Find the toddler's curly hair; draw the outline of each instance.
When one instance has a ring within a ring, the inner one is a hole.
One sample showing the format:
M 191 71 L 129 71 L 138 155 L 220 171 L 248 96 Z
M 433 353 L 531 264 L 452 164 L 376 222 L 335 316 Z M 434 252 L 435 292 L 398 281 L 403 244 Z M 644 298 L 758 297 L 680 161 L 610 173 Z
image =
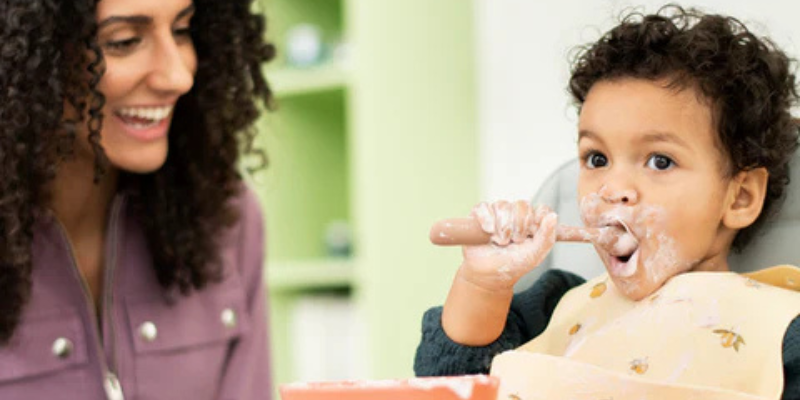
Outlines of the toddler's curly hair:
M 714 124 L 723 150 L 729 161 L 726 173 L 731 176 L 740 171 L 763 167 L 770 173 L 762 213 L 752 225 L 739 231 L 732 244 L 733 251 L 741 251 L 755 236 L 765 221 L 779 210 L 789 179 L 789 162 L 798 144 L 798 124 L 791 116 L 790 109 L 797 102 L 798 94 L 794 72 L 795 60 L 791 59 L 768 39 L 757 36 L 738 20 L 731 17 L 704 13 L 671 4 L 648 16 L 635 10 L 624 16 L 619 24 L 609 31 L 596 42 L 580 48 L 574 60 L 568 89 L 580 109 L 593 85 L 598 81 L 631 78 L 652 80 L 667 79 L 670 87 L 679 90 L 690 88 L 696 89 L 711 106 Z

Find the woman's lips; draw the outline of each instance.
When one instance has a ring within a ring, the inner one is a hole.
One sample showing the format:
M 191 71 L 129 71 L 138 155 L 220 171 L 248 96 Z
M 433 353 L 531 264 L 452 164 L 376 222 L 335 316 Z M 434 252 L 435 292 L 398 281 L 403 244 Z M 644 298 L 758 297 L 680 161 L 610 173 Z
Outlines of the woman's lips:
M 147 124 L 139 124 L 130 119 L 115 113 L 114 116 L 119 124 L 127 135 L 141 141 L 147 142 L 160 139 L 167 136 L 169 128 L 171 115 L 157 121 L 153 121 Z

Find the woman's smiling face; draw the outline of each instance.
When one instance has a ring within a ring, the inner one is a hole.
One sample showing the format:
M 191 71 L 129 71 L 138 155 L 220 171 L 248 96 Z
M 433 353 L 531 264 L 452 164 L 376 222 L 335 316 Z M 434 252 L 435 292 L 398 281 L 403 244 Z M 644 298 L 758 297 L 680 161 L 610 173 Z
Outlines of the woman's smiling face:
M 724 212 L 730 205 L 731 178 L 725 173 L 728 163 L 718 141 L 713 122 L 711 109 L 691 87 L 679 90 L 666 87 L 666 82 L 628 78 L 610 81 L 598 81 L 589 92 L 580 114 L 578 146 L 582 164 L 579 181 L 579 192 L 582 218 L 587 226 L 625 225 L 634 237 L 637 245 L 625 250 L 596 248 L 615 284 L 622 293 L 635 300 L 644 298 L 662 286 L 665 281 L 674 275 L 692 270 L 727 270 L 727 256 L 735 231 L 726 227 L 723 221 Z
M 192 88 L 197 64 L 196 54 L 190 35 L 189 28 L 194 9 L 191 0 L 104 0 L 97 3 L 98 41 L 104 56 L 105 72 L 97 88 L 105 96 L 106 102 L 102 111 L 104 116 L 101 134 L 101 143 L 111 164 L 122 170 L 138 173 L 151 172 L 161 167 L 166 160 L 168 149 L 167 136 L 177 100 Z M 87 141 L 88 130 L 84 129 L 77 153 L 94 159 Z

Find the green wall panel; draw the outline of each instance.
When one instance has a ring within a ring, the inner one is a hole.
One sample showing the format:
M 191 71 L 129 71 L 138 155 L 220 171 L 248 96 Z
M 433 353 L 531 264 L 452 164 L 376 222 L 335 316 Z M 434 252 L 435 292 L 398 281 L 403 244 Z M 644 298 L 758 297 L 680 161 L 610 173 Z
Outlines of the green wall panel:
M 354 217 L 358 232 L 360 300 L 367 319 L 371 378 L 393 378 L 410 376 L 423 313 L 428 307 L 442 303 L 460 260 L 460 249 L 436 248 L 428 242 L 428 229 L 438 218 L 466 215 L 478 198 L 477 129 L 472 2 L 457 0 L 405 0 L 401 1 L 351 1 L 346 20 L 356 49 L 352 85 L 354 103 L 351 112 L 354 137 L 351 144 L 354 193 Z
M 259 185 L 264 203 L 268 233 L 268 255 L 270 260 L 283 260 L 312 259 L 325 257 L 324 235 L 327 224 L 335 220 L 346 220 L 349 216 L 349 199 L 347 139 L 345 129 L 344 94 L 341 89 L 317 94 L 279 99 L 277 112 L 268 114 L 260 122 L 261 144 L 268 154 L 269 162 L 268 168 L 260 174 Z

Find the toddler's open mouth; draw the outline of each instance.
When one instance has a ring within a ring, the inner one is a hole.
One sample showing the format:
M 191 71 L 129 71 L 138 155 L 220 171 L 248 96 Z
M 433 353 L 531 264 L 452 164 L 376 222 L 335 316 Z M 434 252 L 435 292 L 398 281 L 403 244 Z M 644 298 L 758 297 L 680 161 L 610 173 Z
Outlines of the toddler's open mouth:
M 615 226 L 623 228 L 625 231 L 608 251 L 610 257 L 609 274 L 624 278 L 629 277 L 636 272 L 638 265 L 639 243 L 629 227 L 624 221 L 617 219 L 605 225 L 608 226 Z

